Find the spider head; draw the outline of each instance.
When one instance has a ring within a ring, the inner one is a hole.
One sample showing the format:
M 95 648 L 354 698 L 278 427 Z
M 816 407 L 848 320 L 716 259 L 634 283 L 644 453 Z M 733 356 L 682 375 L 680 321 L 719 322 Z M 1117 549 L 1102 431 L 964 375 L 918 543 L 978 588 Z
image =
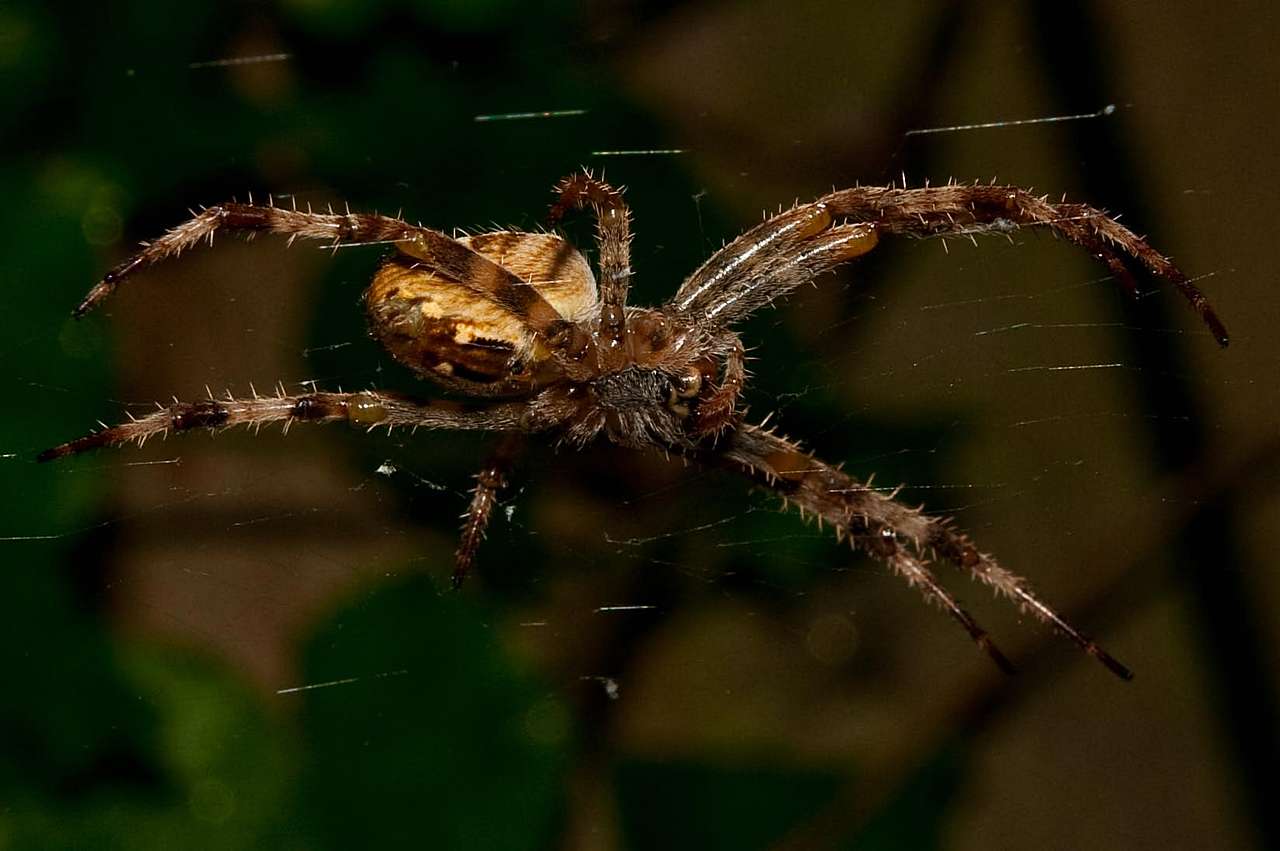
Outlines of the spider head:
M 722 379 L 732 371 L 725 366 L 736 346 L 736 337 L 716 338 L 691 325 L 687 325 L 656 310 L 630 309 L 618 367 L 600 369 L 589 381 L 591 403 L 602 416 L 600 421 L 612 441 L 628 445 L 688 445 L 707 433 L 704 416 L 714 410 L 717 418 L 732 411 L 732 398 L 737 396 L 738 384 Z

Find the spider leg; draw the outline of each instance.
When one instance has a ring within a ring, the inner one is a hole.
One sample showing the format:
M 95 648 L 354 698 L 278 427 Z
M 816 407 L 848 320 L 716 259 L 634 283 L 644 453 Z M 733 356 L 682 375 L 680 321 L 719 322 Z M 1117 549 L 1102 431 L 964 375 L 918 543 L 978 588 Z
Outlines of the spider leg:
M 552 224 L 561 220 L 568 211 L 590 205 L 596 218 L 600 268 L 601 328 L 608 339 L 620 344 L 625 335 L 625 309 L 631 273 L 629 250 L 631 238 L 630 227 L 631 214 L 620 191 L 587 172 L 579 172 L 561 180 L 554 189 L 559 197 L 547 216 Z
M 885 541 L 872 543 L 867 548 L 884 561 L 910 585 L 919 588 L 926 598 L 937 603 L 954 618 L 1001 671 L 1007 674 L 1016 674 L 1016 669 L 993 642 L 989 635 L 959 603 L 952 595 L 941 586 L 933 572 L 896 541 L 889 543 L 887 537 Z
M 1107 264 L 1113 275 L 1132 293 L 1138 290 L 1121 257 L 1132 257 L 1151 274 L 1174 285 L 1200 317 L 1220 345 L 1227 346 L 1230 335 L 1203 293 L 1169 260 L 1145 240 L 1102 211 L 1084 204 L 1055 203 L 1017 187 L 951 184 L 942 186 L 905 189 L 874 187 L 858 187 L 833 192 L 816 202 L 828 205 L 834 215 L 875 222 L 882 231 L 917 236 L 930 236 L 957 233 L 1005 233 L 1023 226 L 1045 226 L 1082 247 Z
M 723 300 L 735 301 L 743 297 L 743 290 L 761 288 L 768 283 L 754 272 L 772 256 L 780 255 L 832 228 L 834 219 L 825 205 L 815 202 L 798 206 L 781 213 L 746 231 L 709 258 L 683 282 L 669 304 L 677 311 L 685 314 L 709 309 Z M 782 293 L 778 293 L 759 300 L 759 307 Z M 733 318 L 725 317 L 717 324 L 728 324 Z M 790 290 L 790 285 L 777 288 L 783 292 Z
M 973 578 L 987 585 L 997 592 L 1015 601 L 1020 608 L 1057 629 L 1119 677 L 1126 680 L 1134 678 L 1132 672 L 1068 622 L 1030 589 L 1025 579 L 1002 567 L 989 555 L 976 549 L 965 534 L 955 529 L 949 521 L 919 515 L 925 526 L 918 531 L 926 544 L 957 567 L 968 572 Z
M 523 446 L 522 435 L 509 434 L 504 437 L 476 475 L 476 483 L 467 511 L 463 516 L 462 532 L 455 556 L 455 566 L 452 576 L 452 584 L 455 590 L 461 587 L 470 571 L 477 551 L 484 538 L 498 494 L 508 485 L 510 473 L 516 458 Z
M 768 250 L 740 256 L 742 262 L 721 264 L 704 280 L 697 282 L 690 277 L 669 305 L 672 310 L 689 316 L 699 323 L 716 328 L 725 328 L 789 293 L 797 287 L 840 265 L 872 250 L 879 241 L 875 225 L 865 223 L 830 226 L 830 216 L 820 208 L 820 216 L 801 219 L 808 228 L 822 223 L 824 228 L 802 237 L 797 232 L 790 233 L 791 239 L 771 239 Z
M 973 576 L 1015 600 L 1023 610 L 1058 629 L 1117 676 L 1128 681 L 1133 674 L 1032 592 L 1025 580 L 1000 566 L 989 556 L 979 553 L 964 535 L 954 530 L 949 523 L 928 517 L 921 510 L 903 505 L 806 453 L 795 444 L 759 427 L 743 424 L 730 431 L 713 449 L 694 449 L 694 458 L 744 472 L 750 479 L 832 526 L 838 538 L 850 537 L 851 543 L 887 564 L 951 614 L 1003 670 L 1009 665 L 969 614 L 938 585 L 935 577 L 907 547 L 919 554 L 933 548 L 950 561 L 969 570 Z
M 1203 293 L 1169 260 L 1143 239 L 1100 210 L 1082 204 L 1054 203 L 1013 186 L 954 185 L 912 189 L 857 187 L 838 191 L 774 217 L 749 230 L 711 257 L 683 283 L 670 303 L 674 311 L 692 315 L 704 323 L 723 328 L 791 291 L 796 285 L 874 248 L 874 235 L 861 242 L 852 234 L 843 241 L 830 236 L 859 222 L 880 234 L 901 234 L 914 237 L 1008 233 L 1024 227 L 1046 227 L 1081 246 L 1108 265 L 1113 276 L 1132 294 L 1138 289 L 1122 257 L 1131 257 L 1155 276 L 1173 284 L 1194 309 L 1220 345 L 1226 346 L 1230 335 Z
M 173 258 L 203 242 L 210 242 L 218 231 L 266 232 L 329 242 L 332 246 L 368 243 L 390 243 L 409 256 L 521 316 L 539 332 L 564 322 L 559 313 L 532 287 L 486 257 L 442 233 L 388 216 L 364 213 L 319 213 L 274 206 L 230 202 L 203 209 L 147 245 L 139 252 L 107 273 L 76 308 L 73 315 L 80 316 L 100 305 L 132 272 L 166 259 Z
M 49 461 L 104 447 L 136 442 L 140 445 L 153 436 L 196 429 L 216 430 L 238 425 L 259 425 L 281 421 L 286 429 L 295 421 L 322 422 L 345 421 L 367 430 L 379 427 L 407 426 L 413 428 L 504 431 L 534 430 L 529 403 L 509 402 L 468 409 L 449 402 L 424 402 L 381 391 L 367 391 L 358 393 L 318 393 L 262 397 L 213 399 L 196 402 L 175 402 L 152 413 L 84 436 L 41 452 L 36 460 Z

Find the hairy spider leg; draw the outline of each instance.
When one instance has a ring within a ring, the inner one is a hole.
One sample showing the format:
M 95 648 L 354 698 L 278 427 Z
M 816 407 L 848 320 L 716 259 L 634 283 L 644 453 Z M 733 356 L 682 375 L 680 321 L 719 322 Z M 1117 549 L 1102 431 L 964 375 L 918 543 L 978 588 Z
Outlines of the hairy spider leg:
M 973 576 L 1015 600 L 1023 610 L 1058 629 L 1122 680 L 1132 679 L 1131 671 L 1101 648 L 1035 595 L 1024 579 L 997 565 L 991 557 L 978 552 L 963 534 L 954 530 L 948 522 L 934 519 L 864 485 L 843 472 L 805 453 L 798 445 L 761 428 L 743 424 L 726 434 L 714 450 L 694 451 L 699 459 L 746 473 L 749 478 L 834 528 L 836 535 L 884 562 L 951 614 L 1004 671 L 1012 667 L 970 615 L 938 585 L 935 575 L 903 545 L 907 541 L 919 555 L 934 549 L 945 558 L 968 569 Z
M 604 348 L 605 357 L 616 350 L 620 355 L 626 331 L 625 309 L 632 270 L 630 264 L 630 226 L 631 214 L 621 191 L 585 172 L 579 172 L 562 179 L 554 188 L 559 197 L 548 213 L 548 220 L 553 224 L 558 223 L 570 209 L 580 209 L 589 204 L 596 219 L 600 275 L 601 317 L 600 324 L 601 334 L 613 344 Z
M 227 398 L 188 402 L 175 402 L 152 413 L 84 436 L 41 452 L 36 460 L 49 461 L 104 447 L 137 442 L 140 446 L 153 436 L 196 429 L 219 430 L 238 425 L 258 426 L 281 421 L 286 429 L 295 422 L 328 422 L 345 421 L 363 429 L 403 427 L 437 429 L 501 431 L 535 430 L 528 402 L 509 402 L 466 408 L 454 402 L 424 402 L 381 391 L 366 391 L 357 393 L 334 393 L 324 392 L 296 395 L 255 396 L 247 399 Z
M 296 238 L 323 240 L 333 244 L 388 243 L 438 273 L 456 281 L 527 320 L 536 332 L 554 331 L 565 324 L 559 313 L 534 289 L 486 257 L 442 233 L 392 217 L 367 213 L 319 213 L 274 206 L 229 202 L 204 209 L 148 244 L 139 252 L 107 273 L 73 312 L 79 317 L 103 302 L 131 273 L 211 240 L 218 231 L 270 232 Z
M 1137 295 L 1137 285 L 1120 254 L 1133 258 L 1155 276 L 1173 284 L 1194 309 L 1221 347 L 1228 345 L 1229 334 L 1205 295 L 1171 262 L 1146 241 L 1100 210 L 1083 204 L 1054 203 L 1016 187 L 951 184 L 946 186 L 905 189 L 878 187 L 857 187 L 838 191 L 778 215 L 744 233 L 703 264 L 682 285 L 669 305 L 676 311 L 717 326 L 728 326 L 791 291 L 800 283 L 854 257 L 874 247 L 874 240 L 859 245 L 851 239 L 846 242 L 847 255 L 823 246 L 830 233 L 841 229 L 832 223 L 843 220 L 874 227 L 877 233 L 894 233 L 917 237 L 1005 233 L 1029 226 L 1047 227 L 1090 252 L 1107 265 L 1113 276 L 1129 293 Z M 819 251 L 806 255 L 805 248 L 811 244 Z
M 799 206 L 772 217 L 740 235 L 711 256 L 684 281 L 669 303 L 677 312 L 691 314 L 708 309 L 724 299 L 727 294 L 741 288 L 743 279 L 757 279 L 751 272 L 769 257 L 828 230 L 833 225 L 833 218 L 824 205 L 813 203 Z
M 458 547 L 455 554 L 455 566 L 452 576 L 452 585 L 455 590 L 461 588 L 474 563 L 476 553 L 485 536 L 499 493 L 508 486 L 510 476 L 518 455 L 522 452 L 524 445 L 523 435 L 516 433 L 507 433 L 491 453 L 475 477 L 476 483 L 467 511 L 462 515 L 463 525 Z
M 677 297 L 669 306 L 704 327 L 725 328 L 778 299 L 784 297 L 797 287 L 840 265 L 871 251 L 879 243 L 875 224 L 858 223 L 832 226 L 804 237 L 773 244 L 771 251 L 756 255 L 723 274 L 712 274 L 705 282 L 706 286 L 695 285 L 684 298 Z M 820 221 L 829 219 L 824 211 Z
M 1229 333 L 1206 297 L 1169 259 L 1154 249 L 1149 243 L 1104 212 L 1084 204 L 1051 202 L 1044 196 L 1035 196 L 1026 190 L 1011 186 L 950 184 L 941 186 L 914 188 L 857 187 L 836 191 L 814 202 L 826 205 L 835 216 L 875 223 L 881 231 L 920 237 L 954 234 L 1006 233 L 1023 226 L 1045 226 L 1080 246 L 1105 263 L 1118 282 L 1134 296 L 1138 288 L 1120 255 L 1131 257 L 1153 275 L 1172 284 L 1192 307 L 1221 347 L 1229 344 Z

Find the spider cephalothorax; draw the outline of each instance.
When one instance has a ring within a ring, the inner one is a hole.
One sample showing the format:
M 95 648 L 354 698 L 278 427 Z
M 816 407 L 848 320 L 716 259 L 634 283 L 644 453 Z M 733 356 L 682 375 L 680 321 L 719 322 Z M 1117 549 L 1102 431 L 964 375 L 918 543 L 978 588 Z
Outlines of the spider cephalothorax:
M 948 521 L 907 506 L 802 451 L 796 444 L 746 420 L 736 404 L 745 380 L 744 349 L 733 325 L 818 275 L 873 249 L 882 235 L 928 236 L 1010 231 L 1031 226 L 1047 227 L 1102 259 L 1122 285 L 1135 290 L 1124 257 L 1177 287 L 1223 346 L 1228 335 L 1203 295 L 1169 260 L 1106 214 L 1085 205 L 1051 202 L 1010 186 L 954 185 L 913 189 L 862 187 L 840 190 L 772 217 L 722 248 L 685 280 L 671 300 L 657 308 L 628 307 L 630 214 L 620 192 L 584 172 L 562 180 L 551 216 L 553 223 L 571 209 L 590 207 L 598 224 L 599 282 L 581 253 L 557 234 L 506 231 L 455 237 L 395 218 L 369 214 L 333 214 L 233 202 L 205 209 L 105 275 L 75 312 L 92 310 L 133 270 L 176 255 L 223 230 L 264 231 L 340 243 L 384 242 L 398 249 L 375 273 L 365 298 L 372 333 L 399 362 L 475 403 L 422 402 L 382 391 L 301 394 L 177 403 L 147 416 L 70 441 L 41 454 L 42 461 L 174 431 L 280 421 L 345 421 L 364 427 L 487 430 L 506 435 L 478 475 L 457 555 L 453 581 L 459 585 L 470 568 L 499 491 L 506 486 L 518 435 L 538 433 L 580 446 L 600 436 L 623 446 L 677 452 L 699 463 L 739 471 L 890 567 L 950 613 L 1003 669 L 1010 666 L 985 632 L 938 581 L 927 558 L 947 561 L 1058 629 L 1122 678 L 1132 674 L 1032 592 L 1026 581 L 981 552 Z

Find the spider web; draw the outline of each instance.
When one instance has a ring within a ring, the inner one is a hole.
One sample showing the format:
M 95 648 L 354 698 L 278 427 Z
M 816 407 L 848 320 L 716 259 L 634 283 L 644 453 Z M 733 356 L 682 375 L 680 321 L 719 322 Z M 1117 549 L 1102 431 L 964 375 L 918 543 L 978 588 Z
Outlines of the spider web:
M 11 292 L 0 299 L 15 323 L 3 346 L 12 415 L 26 423 L 0 451 L 40 504 L 14 507 L 0 546 L 10 561 L 72 576 L 73 601 L 109 634 L 133 645 L 178 647 L 210 660 L 274 711 L 370 729 L 369 701 L 399 701 L 410 684 L 431 684 L 443 657 L 457 693 L 482 693 L 489 665 L 517 690 L 519 730 L 548 753 L 601 739 L 650 761 L 786 754 L 781 761 L 838 773 L 847 761 L 903 779 L 927 745 L 974 721 L 1005 687 L 950 622 L 889 573 L 731 476 L 603 446 L 581 453 L 533 444 L 495 515 L 477 572 L 461 595 L 445 591 L 461 510 L 490 442 L 480 435 L 362 434 L 320 426 L 180 438 L 49 467 L 29 465 L 40 448 L 175 395 L 376 387 L 428 392 L 367 339 L 358 299 L 381 248 L 323 249 L 229 239 L 137 277 L 99 317 L 72 324 L 61 313 L 127 243 L 171 225 L 183 206 L 256 186 L 277 186 L 304 202 L 374 206 L 440 227 L 538 226 L 552 179 L 586 161 L 625 185 L 635 213 L 635 303 L 656 304 L 760 207 L 821 194 L 833 180 L 876 179 L 866 162 L 912 184 L 998 170 L 1001 181 L 1067 188 L 1074 200 L 1093 200 L 1137 155 L 1099 155 L 1108 142 L 1160 128 L 1155 80 L 1146 78 L 1077 109 L 1021 80 L 999 99 L 978 90 L 993 44 L 963 46 L 951 100 L 896 119 L 880 139 L 761 91 L 762 102 L 698 121 L 705 92 L 677 92 L 661 66 L 699 43 L 676 15 L 630 36 L 657 49 L 620 76 L 630 99 L 583 82 L 572 68 L 550 68 L 534 88 L 496 82 L 467 37 L 415 22 L 408 37 L 354 59 L 361 85 L 344 87 L 315 57 L 341 36 L 245 24 L 238 39 L 150 58 L 137 46 L 107 87 L 118 105 L 164 90 L 197 127 L 255 125 L 254 109 L 301 113 L 279 137 L 233 136 L 227 147 L 255 151 L 252 167 L 227 154 L 205 169 L 189 165 L 201 148 L 182 137 L 118 157 L 125 172 L 145 153 L 173 177 L 127 184 L 85 156 L 50 165 L 23 186 L 50 203 L 54 235 L 22 254 L 11 281 L 58 269 L 47 304 Z M 1013 688 L 1023 709 L 991 734 L 967 781 L 998 797 L 1045 764 L 1045 781 L 1073 787 L 1018 828 L 1032 842 L 1086 806 L 1104 831 L 1173 797 L 1187 764 L 1206 776 L 1169 836 L 1244 832 L 1214 809 L 1235 766 L 1213 742 L 1208 716 L 1221 694 L 1151 711 L 1149 697 L 1203 689 L 1185 592 L 1199 588 L 1172 564 L 1203 507 L 1257 502 L 1248 530 L 1265 542 L 1275 508 L 1259 472 L 1272 469 L 1274 347 L 1248 285 L 1264 264 L 1236 235 L 1239 197 L 1264 202 L 1241 182 L 1186 169 L 1175 145 L 1151 149 L 1144 185 L 1123 185 L 1114 197 L 1212 293 L 1238 335 L 1226 362 L 1169 291 L 1149 291 L 1131 308 L 1091 260 L 1045 236 L 895 243 L 744 325 L 753 374 L 745 399 L 750 411 L 848 472 L 949 517 L 1138 670 L 1145 692 L 1121 696 L 1069 646 L 955 574 L 943 578 L 1029 674 Z M 1154 792 L 1102 804 L 1089 788 L 1114 789 L 1130 761 L 1161 767 Z M 417 118 L 388 133 L 408 91 L 437 102 L 450 133 Z M 1004 816 L 990 806 L 952 817 L 965 846 Z M 859 114 L 883 115 L 900 92 L 868 82 Z M 576 788 L 567 807 L 591 825 L 610 807 Z M 1119 109 L 1069 125 L 1015 123 L 1091 113 L 1113 100 Z M 1170 464 L 1187 441 L 1203 443 L 1199 467 Z M 457 59 L 421 65 L 413 39 Z M 758 141 L 734 151 L 738 127 L 753 127 Z M 1186 741 L 1184 760 L 1173 759 L 1161 739 Z M 589 226 L 572 224 L 574 242 L 591 245 Z M 95 246 L 60 263 L 61 245 Z M 1249 561 L 1223 556 L 1226 571 L 1247 572 Z M 378 25 L 384 37 L 406 23 L 393 15 Z M 1081 766 L 1076 742 L 1101 750 Z M 196 810 L 221 813 L 214 791 Z

